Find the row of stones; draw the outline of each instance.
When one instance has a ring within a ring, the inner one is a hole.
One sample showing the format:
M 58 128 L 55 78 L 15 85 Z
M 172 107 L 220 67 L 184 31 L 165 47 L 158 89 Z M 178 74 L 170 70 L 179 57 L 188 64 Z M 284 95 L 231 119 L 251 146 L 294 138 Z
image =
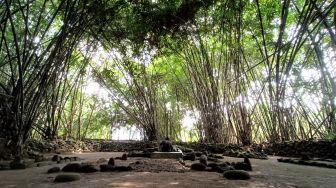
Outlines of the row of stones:
M 199 163 L 193 163 L 190 167 L 191 170 L 200 171 L 205 171 L 223 173 L 223 176 L 229 179 L 236 179 L 243 180 L 250 179 L 250 175 L 247 171 L 252 171 L 252 167 L 249 159 L 245 158 L 243 162 L 236 162 L 228 163 L 230 162 L 214 163 L 208 163 L 208 157 L 204 154 L 199 157 Z M 73 172 L 88 173 L 97 172 L 98 170 L 95 165 L 84 163 L 81 164 L 77 163 L 70 163 L 63 167 L 62 172 Z M 100 172 L 115 171 L 119 172 L 124 171 L 129 171 L 134 170 L 130 165 L 126 166 L 116 166 L 114 158 L 110 158 L 107 164 L 100 165 Z M 62 174 L 60 176 L 56 176 L 55 182 L 67 181 L 72 178 L 68 178 Z M 54 167 L 49 169 L 48 173 L 52 173 L 61 171 L 60 167 Z M 127 154 L 123 154 L 119 159 L 123 160 L 127 160 Z M 99 163 L 106 162 L 105 159 L 100 159 L 96 162 Z M 183 160 L 179 161 L 185 165 Z M 73 177 L 73 174 L 70 174 L 70 177 Z M 73 179 L 76 180 L 76 178 Z
M 261 158 L 265 158 L 266 155 L 261 152 L 268 154 L 282 156 L 298 157 L 305 153 L 313 157 L 336 158 L 336 140 L 303 140 L 301 141 L 293 141 L 274 143 L 257 144 L 253 145 L 247 149 L 233 144 L 218 144 L 196 143 L 184 143 L 180 142 L 172 144 L 179 145 L 179 148 L 189 148 L 197 151 L 206 150 L 212 153 L 223 153 L 228 156 L 238 157 Z M 158 144 L 154 142 L 135 141 L 131 142 L 121 142 L 94 140 L 77 141 L 71 140 L 66 141 L 62 140 L 50 141 L 52 142 L 31 140 L 27 145 L 27 150 L 40 151 L 51 151 L 55 152 L 72 151 L 121 151 L 144 150 L 147 148 L 157 148 Z

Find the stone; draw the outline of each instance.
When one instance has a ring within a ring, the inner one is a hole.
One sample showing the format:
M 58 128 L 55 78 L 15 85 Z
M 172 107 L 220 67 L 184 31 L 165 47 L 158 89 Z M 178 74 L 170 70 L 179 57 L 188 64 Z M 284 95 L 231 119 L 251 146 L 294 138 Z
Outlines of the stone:
M 225 163 L 221 163 L 219 164 L 215 163 L 211 163 L 207 166 L 212 166 L 212 171 L 215 172 L 219 173 L 223 173 L 223 172 L 228 170 L 228 165 Z M 232 166 L 232 170 L 234 169 Z
M 41 162 L 46 160 L 46 157 L 45 159 L 44 155 L 40 154 L 42 155 L 40 155 L 35 156 L 34 160 L 35 158 L 35 162 Z
M 10 168 L 10 162 L 6 161 L 1 161 L 0 159 L 0 170 L 9 170 Z
M 54 155 L 51 160 L 55 162 L 58 161 L 60 161 L 62 157 L 61 157 L 58 155 Z
M 11 169 L 25 169 L 27 167 L 23 160 L 22 160 L 19 158 L 15 158 L 11 163 L 10 161 L 10 165 L 9 163 Z
M 61 171 L 60 167 L 54 167 L 50 168 L 47 172 L 48 173 L 56 173 Z
M 114 166 L 115 165 L 115 161 L 113 157 L 111 157 L 108 162 L 108 165 Z
M 66 165 L 62 168 L 62 171 L 67 172 L 80 172 L 82 165 L 78 163 L 70 163 Z
M 134 169 L 130 166 L 115 166 L 109 165 L 103 164 L 105 165 L 100 165 L 100 171 L 103 172 L 113 172 L 115 171 L 119 172 L 130 171 Z
M 287 163 L 291 161 L 290 159 L 280 158 L 278 158 L 277 161 L 279 162 L 283 162 Z
M 226 171 L 235 170 L 235 168 L 233 166 L 229 165 L 228 166 L 219 168 L 222 170 L 222 173 Z
M 101 158 L 97 160 L 96 163 L 100 164 L 98 163 L 104 163 L 108 161 L 104 158 Z
M 191 170 L 200 171 L 204 171 L 206 169 L 206 165 L 205 165 L 202 163 L 193 163 L 191 166 Z
M 311 160 L 311 157 L 307 154 L 306 153 L 301 155 L 301 160 L 308 161 L 306 160 Z
M 42 155 L 44 154 L 38 153 L 40 152 L 29 150 L 31 151 L 27 151 L 27 154 L 30 159 L 34 159 L 35 161 L 33 162 L 39 162 L 44 161 L 47 159 Z
M 230 171 L 225 171 L 223 175 L 226 178 L 232 180 L 246 180 L 250 179 L 250 174 L 247 172 L 243 170 L 228 170 Z
M 101 165 L 100 166 L 100 171 L 103 172 L 112 171 L 112 170 L 114 166 L 112 166 L 107 164 L 103 164 Z
M 186 160 L 195 161 L 196 157 L 195 153 L 193 152 L 189 152 L 191 153 L 187 153 L 183 155 L 183 160 Z
M 223 159 L 225 158 L 221 155 L 214 154 L 211 156 L 217 159 Z
M 209 167 L 210 167 L 211 170 L 209 171 L 213 172 L 217 172 L 221 170 L 220 168 L 221 168 L 218 164 L 214 163 L 210 163 L 206 166 Z
M 226 162 L 221 162 L 223 163 L 219 163 L 218 166 L 225 167 L 231 165 Z
M 181 158 L 179 159 L 179 163 L 183 165 L 184 167 L 185 163 L 184 160 Z
M 70 161 L 78 161 L 80 159 L 78 157 L 74 156 L 75 157 L 70 157 Z
M 137 161 L 134 163 L 138 165 L 141 164 L 139 165 L 145 164 L 145 162 L 141 160 Z
M 50 165 L 53 163 L 46 161 L 42 161 L 44 162 L 40 162 L 36 164 L 37 167 L 41 167 Z
M 195 154 L 196 157 L 200 157 L 203 153 L 198 151 L 196 151 Z
M 69 182 L 73 181 L 80 180 L 81 176 L 79 174 L 75 173 L 68 173 L 64 174 L 60 174 L 55 177 L 54 182 Z
M 208 155 L 207 160 L 209 161 L 218 162 L 219 161 L 218 158 L 210 157 Z
M 208 160 L 206 155 L 201 155 L 199 159 L 199 162 L 205 165 L 206 167 L 207 165 L 207 160 Z
M 98 171 L 98 169 L 93 165 L 89 164 L 85 164 L 81 166 L 80 171 L 80 172 L 85 173 L 93 173 Z
M 57 163 L 60 164 L 64 163 L 65 162 L 62 158 L 61 160 L 58 160 Z
M 151 153 L 147 153 L 136 151 L 132 151 L 128 153 L 128 157 L 150 157 Z
M 244 158 L 244 163 L 248 165 L 247 167 L 249 168 L 246 170 L 252 171 L 252 166 L 249 158 Z
M 122 172 L 125 171 L 130 171 L 135 170 L 130 166 L 114 166 L 114 171 Z
M 6 139 L 4 138 L 0 138 L 0 160 L 3 158 L 8 158 L 4 156 L 8 155 L 7 154 L 6 149 L 5 150 L 6 146 L 5 148 L 6 144 Z
M 127 160 L 127 155 L 128 154 L 124 153 L 121 158 L 121 160 Z
M 243 170 L 250 171 L 251 167 L 251 166 L 243 162 L 237 162 L 233 164 L 233 167 L 237 170 Z
M 194 152 L 194 150 L 190 148 L 180 146 L 176 146 L 184 153 L 190 153 Z
M 209 163 L 207 166 L 212 168 L 220 166 L 218 164 L 214 163 Z
M 150 157 L 156 159 L 178 159 L 183 157 L 182 154 L 182 152 L 155 152 L 151 153 Z
M 150 153 L 158 151 L 158 148 L 146 148 L 142 151 L 145 153 Z
M 173 148 L 172 144 L 169 139 L 168 136 L 165 140 L 161 141 L 160 146 L 160 151 L 163 152 L 173 152 Z
M 71 162 L 71 158 L 69 157 L 64 157 L 64 161 L 67 162 Z

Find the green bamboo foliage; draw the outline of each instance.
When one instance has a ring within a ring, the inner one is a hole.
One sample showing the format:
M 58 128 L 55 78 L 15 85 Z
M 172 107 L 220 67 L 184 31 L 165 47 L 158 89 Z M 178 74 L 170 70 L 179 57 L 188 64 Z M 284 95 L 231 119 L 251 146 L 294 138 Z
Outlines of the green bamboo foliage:
M 0 2 L 0 130 L 0 137 L 5 138 L 9 148 L 16 155 L 20 155 L 22 143 L 29 137 L 33 130 L 45 138 L 54 139 L 60 132 L 63 137 L 80 139 L 89 134 L 87 130 L 96 130 L 92 124 L 103 122 L 108 125 L 123 124 L 134 125 L 144 130 L 146 139 L 155 140 L 167 136 L 176 139 L 181 138 L 181 121 L 186 113 L 192 111 L 199 115 L 195 128 L 201 141 L 215 143 L 236 143 L 248 145 L 254 142 L 274 142 L 298 139 L 327 138 L 336 132 L 336 114 L 335 53 L 336 38 L 335 29 L 335 1 L 321 0 L 294 0 L 272 1 L 257 0 L 221 1 L 142 1 L 138 3 L 120 0 L 112 1 L 76 1 L 64 0 L 60 1 L 38 0 L 32 1 L 18 0 L 6 0 Z M 100 108 L 97 104 L 88 106 L 84 90 L 84 84 L 88 77 L 91 68 L 95 78 L 110 92 L 111 98 L 110 104 L 111 109 L 98 112 Z M 88 50 L 98 44 L 111 54 L 99 68 L 92 64 L 92 53 L 81 49 L 84 40 Z M 150 60 L 141 60 L 141 52 L 150 54 Z M 106 118 L 108 113 L 115 113 L 117 118 Z
M 317 1 L 295 1 L 271 2 L 267 3 L 240 1 L 235 2 L 225 1 L 217 4 L 214 9 L 206 9 L 198 16 L 198 21 L 191 23 L 188 29 L 189 35 L 187 40 L 181 38 L 179 44 L 173 43 L 169 47 L 183 59 L 183 66 L 185 73 L 189 79 L 190 93 L 190 98 L 194 100 L 195 108 L 201 112 L 201 131 L 206 142 L 235 142 L 248 145 L 255 141 L 279 141 L 317 137 L 322 137 L 333 132 L 335 113 L 334 80 L 326 66 L 321 46 L 330 42 L 334 45 L 334 35 L 330 21 L 335 3 L 331 2 L 322 3 Z M 327 100 L 321 104 L 321 111 L 317 112 L 311 110 L 297 92 L 303 87 L 290 77 L 310 65 L 321 71 L 321 80 L 316 85 Z M 252 24 L 252 18 L 259 20 Z M 275 19 L 278 23 L 274 24 Z M 269 16 L 264 14 L 273 14 Z

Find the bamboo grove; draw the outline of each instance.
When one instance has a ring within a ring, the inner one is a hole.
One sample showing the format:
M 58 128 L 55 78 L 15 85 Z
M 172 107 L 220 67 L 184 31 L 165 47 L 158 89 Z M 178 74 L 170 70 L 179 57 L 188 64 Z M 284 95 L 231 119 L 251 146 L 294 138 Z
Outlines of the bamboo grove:
M 180 140 L 184 133 L 182 118 L 191 113 L 196 119 L 193 128 L 188 130 L 189 138 L 195 138 L 199 141 L 215 143 L 234 143 L 249 145 L 255 142 L 273 142 L 302 139 L 335 137 L 336 131 L 336 80 L 336 0 L 284 0 L 280 1 L 262 0 L 178 0 L 174 1 L 162 0 L 94 0 L 5 0 L 0 2 L 0 130 L 0 138 L 5 138 L 8 150 L 15 155 L 20 155 L 23 144 L 30 136 L 53 140 L 57 137 L 83 139 L 100 131 L 107 139 L 113 126 L 135 127 L 143 133 L 144 139 L 155 140 L 168 136 L 175 140 Z M 88 80 L 94 80 L 109 92 L 109 98 L 101 99 L 84 93 Z

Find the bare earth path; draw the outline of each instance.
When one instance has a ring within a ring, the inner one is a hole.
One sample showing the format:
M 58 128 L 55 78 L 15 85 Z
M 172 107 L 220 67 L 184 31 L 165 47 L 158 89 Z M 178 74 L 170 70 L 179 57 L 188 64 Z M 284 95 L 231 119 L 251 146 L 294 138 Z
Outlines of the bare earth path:
M 148 173 L 150 172 L 100 172 L 89 174 L 81 174 L 82 178 L 78 181 L 67 183 L 54 183 L 53 181 L 56 174 L 47 174 L 46 171 L 53 166 L 63 166 L 66 164 L 56 164 L 51 166 L 35 167 L 22 170 L 16 170 L 0 171 L 0 188 L 24 187 L 41 188 L 47 187 L 58 188 L 64 188 L 68 187 L 75 188 L 82 188 L 86 187 L 93 188 L 107 187 L 136 188 L 159 188 L 178 187 L 201 188 L 232 188 L 236 187 L 251 188 L 264 188 L 262 187 L 277 188 L 295 187 L 302 188 L 336 188 L 336 170 L 317 167 L 302 166 L 293 164 L 282 163 L 278 163 L 273 156 L 268 160 L 251 160 L 252 165 L 254 170 L 251 174 L 251 180 L 246 181 L 240 180 L 227 180 L 220 174 L 213 172 L 201 172 L 189 171 L 184 173 L 172 172 Z M 85 160 L 94 161 L 100 158 L 107 158 L 121 156 L 122 153 L 113 152 L 113 153 L 103 152 L 105 153 L 90 153 L 74 154 Z M 225 157 L 224 161 L 242 161 L 240 159 Z M 127 163 L 139 160 L 130 158 Z

